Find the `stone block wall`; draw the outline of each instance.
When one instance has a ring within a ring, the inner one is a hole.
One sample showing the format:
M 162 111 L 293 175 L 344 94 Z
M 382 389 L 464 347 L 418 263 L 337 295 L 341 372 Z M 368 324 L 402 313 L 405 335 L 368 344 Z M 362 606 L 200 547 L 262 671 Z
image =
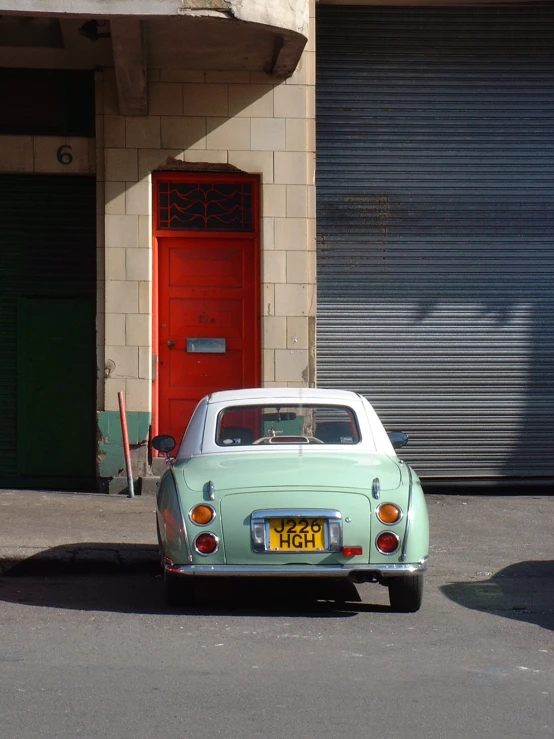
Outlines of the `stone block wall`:
M 125 392 L 128 413 L 138 414 L 136 428 L 145 429 L 152 410 L 152 215 L 152 173 L 171 159 L 200 164 L 228 164 L 250 174 L 261 175 L 262 348 L 262 381 L 265 386 L 309 386 L 315 383 L 314 354 L 315 297 L 315 75 L 314 6 L 311 2 L 310 39 L 295 74 L 284 82 L 258 72 L 207 72 L 172 69 L 148 69 L 149 115 L 145 118 L 119 116 L 114 70 L 104 69 L 97 79 L 97 142 L 99 205 L 99 264 L 104 268 L 99 276 L 98 335 L 99 376 L 98 401 L 100 429 L 109 429 L 118 408 L 117 392 Z M 100 475 L 109 477 L 119 473 L 122 460 L 109 449 L 113 438 L 102 430 Z M 146 471 L 146 438 L 135 438 L 138 470 Z

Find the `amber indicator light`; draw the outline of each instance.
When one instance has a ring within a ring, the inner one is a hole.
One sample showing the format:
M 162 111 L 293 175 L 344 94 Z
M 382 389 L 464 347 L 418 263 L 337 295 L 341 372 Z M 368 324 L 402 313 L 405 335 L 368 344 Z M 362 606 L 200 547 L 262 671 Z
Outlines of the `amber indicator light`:
M 206 505 L 198 505 L 191 510 L 190 515 L 191 520 L 195 523 L 199 525 L 205 525 L 209 523 L 213 520 L 214 516 L 214 510 L 210 506 Z
M 377 512 L 377 516 L 381 522 L 388 524 L 393 524 L 400 520 L 401 516 L 401 511 L 399 507 L 394 504 L 390 503 L 384 503 L 378 507 Z

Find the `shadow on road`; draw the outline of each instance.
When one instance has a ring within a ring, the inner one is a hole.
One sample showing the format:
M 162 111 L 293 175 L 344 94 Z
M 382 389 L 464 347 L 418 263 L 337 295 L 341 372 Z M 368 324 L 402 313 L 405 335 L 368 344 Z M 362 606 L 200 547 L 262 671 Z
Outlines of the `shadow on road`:
M 442 592 L 450 599 L 464 607 L 538 625 L 546 629 L 554 630 L 554 561 L 525 561 L 508 566 L 486 580 L 470 582 L 451 583 L 441 587 Z
M 348 618 L 362 612 L 390 612 L 389 606 L 362 603 L 356 586 L 348 581 L 310 580 L 267 580 L 254 578 L 210 579 L 200 590 L 197 606 L 185 609 L 169 608 L 164 603 L 163 586 L 156 546 L 95 543 L 84 546 L 76 544 L 57 547 L 13 565 L 3 561 L 0 582 L 0 601 L 27 604 L 33 606 L 81 610 L 147 614 L 187 614 L 191 616 L 221 615 L 236 616 L 266 616 Z M 381 586 L 374 585 L 376 594 Z

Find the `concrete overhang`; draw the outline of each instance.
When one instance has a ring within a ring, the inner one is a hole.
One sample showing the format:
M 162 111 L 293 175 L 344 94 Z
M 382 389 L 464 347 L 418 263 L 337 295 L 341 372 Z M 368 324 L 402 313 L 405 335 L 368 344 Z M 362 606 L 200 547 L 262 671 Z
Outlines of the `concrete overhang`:
M 130 23 L 134 21 L 141 22 L 148 54 L 148 65 L 152 66 L 152 55 L 165 66 L 178 66 L 186 62 L 187 68 L 195 70 L 250 71 L 263 71 L 278 77 L 290 76 L 296 67 L 307 40 L 309 16 L 308 0 L 0 0 L 0 14 L 33 16 L 38 17 L 78 18 Z M 167 41 L 171 48 L 164 52 L 163 46 Z
M 414 6 L 427 7 L 431 6 L 442 7 L 476 8 L 483 7 L 483 8 L 495 5 L 503 5 L 533 3 L 541 2 L 546 3 L 553 0 L 316 0 L 316 3 L 322 5 L 344 5 L 367 6 L 378 6 L 393 7 Z
M 309 18 L 308 0 L 64 0 L 0 0 L 0 16 L 30 16 L 36 19 L 58 18 L 62 24 L 66 20 L 82 20 L 89 30 L 97 26 L 101 32 L 92 37 L 80 26 L 84 44 L 111 39 L 111 48 L 119 95 L 120 113 L 127 115 L 147 115 L 146 67 L 200 71 L 261 71 L 277 78 L 286 78 L 294 72 L 306 43 Z

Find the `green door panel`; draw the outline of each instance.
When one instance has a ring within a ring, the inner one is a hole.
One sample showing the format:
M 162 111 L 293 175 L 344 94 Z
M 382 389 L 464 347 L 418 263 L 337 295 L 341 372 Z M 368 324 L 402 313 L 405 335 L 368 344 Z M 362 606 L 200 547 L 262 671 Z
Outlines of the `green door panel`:
M 94 333 L 94 305 L 88 299 L 22 298 L 18 301 L 18 381 L 17 468 L 20 476 L 62 477 L 94 476 L 95 436 L 90 420 L 94 413 L 94 389 L 92 372 L 95 360 Z
M 0 387 L 0 448 L 3 454 L 0 469 L 0 487 L 81 490 L 92 490 L 95 486 L 95 452 L 96 418 L 94 397 L 96 372 L 94 355 L 95 333 L 94 318 L 96 295 L 96 185 L 95 177 L 0 174 Z M 74 416 L 70 422 L 68 408 L 73 408 Z

